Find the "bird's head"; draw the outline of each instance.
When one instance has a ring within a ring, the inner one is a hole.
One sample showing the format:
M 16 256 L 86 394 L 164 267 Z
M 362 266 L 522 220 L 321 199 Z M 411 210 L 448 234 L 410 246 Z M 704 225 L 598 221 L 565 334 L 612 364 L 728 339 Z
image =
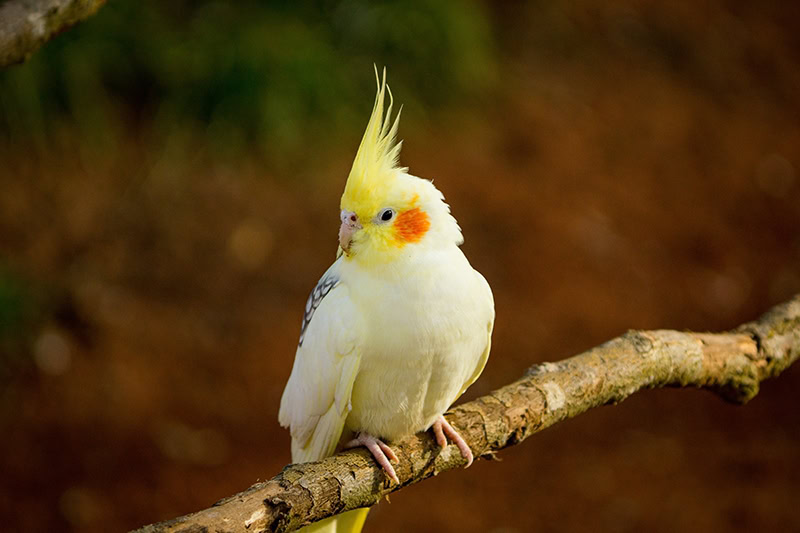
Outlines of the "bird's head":
M 463 241 L 460 230 L 441 194 L 431 182 L 408 174 L 407 169 L 397 166 L 401 143 L 396 141 L 400 113 L 391 121 L 392 95 L 386 84 L 384 68 L 383 79 L 378 78 L 378 91 L 372 113 L 349 175 L 341 201 L 339 240 L 341 253 L 349 260 L 355 260 L 362 264 L 383 264 L 408 256 L 418 250 L 440 246 L 459 244 Z M 388 108 L 384 111 L 387 92 L 389 97 Z

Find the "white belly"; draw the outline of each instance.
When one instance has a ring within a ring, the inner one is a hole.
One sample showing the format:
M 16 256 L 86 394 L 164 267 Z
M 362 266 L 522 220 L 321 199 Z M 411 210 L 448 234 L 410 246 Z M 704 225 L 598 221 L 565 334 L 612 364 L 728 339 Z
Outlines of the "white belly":
M 400 277 L 390 284 L 375 280 L 366 283 L 359 289 L 363 297 L 371 299 L 369 308 L 378 310 L 365 318 L 366 332 L 360 367 L 355 382 L 351 401 L 352 409 L 346 421 L 347 427 L 353 431 L 363 431 L 390 441 L 428 428 L 455 400 L 482 361 L 487 348 L 494 315 L 491 293 L 484 279 L 473 269 L 458 249 L 456 255 L 439 268 L 437 263 L 422 269 L 414 269 L 412 275 Z

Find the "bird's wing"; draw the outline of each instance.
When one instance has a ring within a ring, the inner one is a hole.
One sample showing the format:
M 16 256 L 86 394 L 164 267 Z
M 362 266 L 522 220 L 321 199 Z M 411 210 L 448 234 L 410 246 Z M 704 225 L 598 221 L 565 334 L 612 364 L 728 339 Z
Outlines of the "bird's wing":
M 481 374 L 487 362 L 491 349 L 491 340 L 495 316 L 494 308 L 494 304 L 492 292 L 488 284 L 481 274 L 476 271 L 475 273 L 478 275 L 486 292 L 486 296 L 489 304 L 488 308 L 491 311 L 487 325 L 486 338 L 486 343 L 485 348 L 477 362 L 476 366 L 472 374 L 464 384 L 456 398 L 460 397 L 467 389 L 470 385 L 476 381 Z
M 350 401 L 354 381 L 359 369 L 361 355 L 356 342 L 361 325 L 361 317 L 351 299 L 348 287 L 339 281 L 337 260 L 326 273 L 312 292 L 306 305 L 301 334 L 292 372 L 283 394 L 279 414 L 279 421 L 282 426 L 290 428 L 292 439 L 292 461 L 297 462 L 307 462 L 321 459 L 333 453 L 340 438 L 345 420 L 351 408 Z

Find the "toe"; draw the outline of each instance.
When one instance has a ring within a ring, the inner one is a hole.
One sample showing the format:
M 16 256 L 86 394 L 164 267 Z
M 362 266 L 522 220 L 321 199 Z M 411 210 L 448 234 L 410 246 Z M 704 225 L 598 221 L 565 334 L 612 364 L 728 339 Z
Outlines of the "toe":
M 380 440 L 377 440 L 377 443 L 381 450 L 391 462 L 398 463 L 399 459 L 398 458 L 392 449 L 392 448 Z
M 447 446 L 447 441 L 443 431 L 441 420 L 437 420 L 432 427 L 434 433 L 435 439 L 438 445 L 443 448 Z
M 470 466 L 473 462 L 473 455 L 471 449 L 461 435 L 449 423 L 442 415 L 441 420 L 441 425 L 444 431 L 454 442 L 460 451 L 462 456 L 467 462 L 465 468 Z
M 390 461 L 399 462 L 399 459 L 390 447 L 380 440 L 368 434 L 360 433 L 357 438 L 345 444 L 344 448 L 349 448 L 363 446 L 369 450 L 375 460 L 391 480 L 399 484 L 399 479 Z
M 460 451 L 462 456 L 467 462 L 465 466 L 467 469 L 473 462 L 473 455 L 471 449 L 464 443 L 463 447 L 459 446 Z
M 377 463 L 381 466 L 388 476 L 390 478 L 397 483 L 399 483 L 399 480 L 395 471 L 393 467 L 387 457 L 378 449 L 372 451 Z

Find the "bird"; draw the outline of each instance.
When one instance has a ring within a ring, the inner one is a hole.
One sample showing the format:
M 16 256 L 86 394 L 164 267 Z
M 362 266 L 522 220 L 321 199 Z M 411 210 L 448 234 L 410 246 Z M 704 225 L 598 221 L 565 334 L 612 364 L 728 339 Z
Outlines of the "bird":
M 392 122 L 393 95 L 387 85 L 385 67 L 381 77 L 375 67 L 377 90 L 373 108 L 341 196 L 337 257 L 307 298 L 293 367 L 280 402 L 279 423 L 290 430 L 292 462 L 298 463 L 320 460 L 342 449 L 366 446 L 391 482 L 400 483 L 393 465 L 399 463 L 391 443 L 417 432 L 432 430 L 437 444 L 444 448 L 449 437 L 469 466 L 473 461 L 472 449 L 442 415 L 480 375 L 489 357 L 495 314 L 493 295 L 487 280 L 471 266 L 460 247 L 463 242 L 461 230 L 441 192 L 429 180 L 413 176 L 398 163 L 402 141 L 396 140 L 402 106 Z M 305 526 L 303 532 L 360 532 L 369 509 L 363 507 Z

